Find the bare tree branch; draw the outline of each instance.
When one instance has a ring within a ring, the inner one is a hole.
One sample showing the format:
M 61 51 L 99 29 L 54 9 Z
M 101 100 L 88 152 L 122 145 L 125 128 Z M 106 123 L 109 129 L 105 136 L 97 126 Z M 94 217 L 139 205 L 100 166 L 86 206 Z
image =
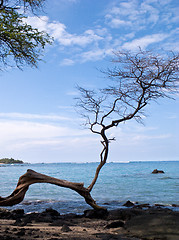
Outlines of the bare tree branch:
M 98 166 L 93 180 L 88 189 L 90 191 L 92 190 L 96 182 L 101 169 L 106 162 L 108 157 L 110 139 L 106 136 L 106 131 L 114 127 L 116 127 L 121 123 L 133 119 L 139 122 L 141 122 L 144 115 L 143 109 L 152 101 L 156 101 L 160 98 L 174 98 L 174 94 L 178 93 L 178 86 L 179 80 L 178 76 L 179 64 L 179 55 L 173 53 L 168 56 L 156 55 L 149 51 L 142 51 L 141 49 L 135 54 L 128 51 L 124 52 L 116 52 L 113 61 L 116 65 L 113 69 L 109 69 L 104 72 L 113 84 L 106 88 L 100 89 L 97 93 L 93 90 L 89 90 L 82 88 L 78 88 L 81 94 L 81 98 L 78 98 L 79 107 L 83 110 L 88 109 L 87 117 L 89 118 L 90 130 L 94 133 L 100 134 L 102 138 L 101 142 L 103 146 L 100 156 L 100 162 Z M 94 131 L 93 127 L 97 125 L 101 127 L 100 131 Z M 102 102 L 98 100 L 102 98 Z M 91 95 L 86 93 L 93 93 Z

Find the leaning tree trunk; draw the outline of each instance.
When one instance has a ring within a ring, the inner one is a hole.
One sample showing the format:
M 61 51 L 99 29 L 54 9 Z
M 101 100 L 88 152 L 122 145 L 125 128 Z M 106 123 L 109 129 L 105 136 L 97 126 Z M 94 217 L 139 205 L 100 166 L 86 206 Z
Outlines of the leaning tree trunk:
M 25 194 L 28 189 L 30 185 L 37 183 L 48 183 L 52 184 L 71 189 L 75 191 L 81 195 L 85 199 L 86 203 L 90 205 L 92 207 L 97 210 L 101 209 L 105 209 L 96 204 L 95 200 L 91 197 L 90 191 L 86 188 L 85 188 L 83 183 L 79 183 L 71 182 L 68 181 L 55 178 L 36 172 L 30 169 L 28 169 L 26 173 L 20 177 L 16 188 L 13 192 L 12 194 L 7 197 L 3 198 L 4 197 L 0 197 L 0 206 L 11 206 L 19 203 L 23 201 Z
M 37 183 L 48 183 L 56 185 L 62 187 L 68 188 L 75 191 L 79 194 L 85 199 L 86 203 L 90 205 L 93 208 L 97 210 L 104 209 L 106 209 L 102 207 L 97 205 L 95 201 L 92 197 L 90 193 L 92 190 L 98 178 L 100 170 L 106 162 L 108 156 L 109 144 L 108 138 L 106 137 L 105 133 L 105 129 L 103 128 L 101 132 L 101 135 L 103 139 L 102 143 L 103 147 L 103 149 L 100 155 L 101 160 L 96 170 L 96 172 L 94 178 L 92 182 L 88 187 L 84 187 L 84 183 L 77 183 L 51 177 L 34 171 L 30 169 L 28 169 L 26 173 L 20 177 L 16 188 L 12 193 L 12 194 L 7 197 L 0 197 L 0 206 L 12 206 L 21 202 L 22 202 L 28 189 L 30 185 Z

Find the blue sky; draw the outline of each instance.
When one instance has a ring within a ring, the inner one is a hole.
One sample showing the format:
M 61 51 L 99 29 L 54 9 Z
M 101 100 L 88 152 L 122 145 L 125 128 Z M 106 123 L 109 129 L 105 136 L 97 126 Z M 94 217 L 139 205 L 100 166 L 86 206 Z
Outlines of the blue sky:
M 0 110 L 0 158 L 11 157 L 33 163 L 38 162 L 83 162 L 98 161 L 101 148 L 100 139 L 89 131 L 81 126 L 81 120 L 74 109 L 75 97 L 79 95 L 75 87 L 77 84 L 87 88 L 96 88 L 106 85 L 107 81 L 98 69 L 104 69 L 111 65 L 112 52 L 123 49 L 135 51 L 139 46 L 143 49 L 160 49 L 178 51 L 179 13 L 179 5 L 177 0 L 126 0 L 122 1 L 104 0 L 48 0 L 40 17 L 29 16 L 27 20 L 29 24 L 47 32 L 54 37 L 54 44 L 46 48 L 43 59 L 45 62 L 40 63 L 38 69 L 31 69 L 27 67 L 22 71 L 15 69 L 10 69 L 6 72 L 0 72 L 1 91 L 0 98 L 1 105 Z M 179 102 L 177 97 L 176 101 L 168 100 L 161 100 L 159 104 L 153 103 L 146 109 L 147 117 L 144 121 L 144 126 L 132 121 L 120 126 L 109 134 L 116 137 L 116 142 L 112 143 L 109 156 L 109 161 L 116 161 L 120 162 L 131 161 L 179 160 L 179 150 L 178 145 L 179 139 L 178 116 Z

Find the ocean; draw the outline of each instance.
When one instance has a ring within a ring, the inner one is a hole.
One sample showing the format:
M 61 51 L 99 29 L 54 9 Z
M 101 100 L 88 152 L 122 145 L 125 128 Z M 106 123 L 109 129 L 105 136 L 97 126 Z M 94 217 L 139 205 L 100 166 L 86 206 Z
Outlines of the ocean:
M 162 204 L 170 207 L 173 204 L 179 205 L 179 161 L 169 161 L 161 162 L 152 161 L 150 162 L 140 162 L 118 163 L 106 163 L 106 164 L 101 171 L 97 182 L 92 192 L 92 196 L 96 200 L 98 205 L 104 206 L 109 209 L 120 208 L 127 200 L 140 203 L 138 204 L 148 203 L 152 205 L 157 204 Z M 16 187 L 19 177 L 25 173 L 28 168 L 53 177 L 76 182 L 84 182 L 86 187 L 90 184 L 93 178 L 98 163 L 40 163 L 38 164 L 26 164 L 4 165 L 0 165 L 0 196 L 5 197 L 11 194 Z M 86 204 L 83 198 L 75 192 L 69 189 L 59 187 L 54 185 L 43 183 L 39 183 L 30 186 L 22 203 L 6 208 L 11 209 L 23 208 L 26 213 L 36 211 L 41 212 L 48 208 L 52 208 L 58 211 L 62 214 L 73 213 L 83 213 L 83 211 L 90 208 L 90 206 Z M 165 174 L 150 174 L 154 169 L 163 170 Z

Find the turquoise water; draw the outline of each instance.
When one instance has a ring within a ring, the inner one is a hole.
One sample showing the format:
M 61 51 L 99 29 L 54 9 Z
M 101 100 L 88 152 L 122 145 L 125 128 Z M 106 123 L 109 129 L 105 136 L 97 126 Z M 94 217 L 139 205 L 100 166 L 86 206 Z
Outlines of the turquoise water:
M 175 204 L 179 205 L 179 161 L 169 161 L 167 162 L 141 162 L 119 163 L 107 163 L 102 169 L 97 182 L 92 192 L 92 195 L 98 204 L 104 205 L 110 209 L 119 207 L 128 200 L 141 203 L 160 204 L 168 205 Z M 87 187 L 92 180 L 98 163 L 51 163 L 48 164 L 1 165 L 0 169 L 0 196 L 4 197 L 10 195 L 15 188 L 19 177 L 25 173 L 27 169 L 32 169 L 38 172 L 58 178 L 76 182 L 84 182 Z M 89 207 L 80 195 L 69 189 L 62 188 L 54 185 L 42 183 L 31 185 L 22 203 L 12 207 L 9 209 L 22 208 L 27 212 L 36 211 L 42 211 L 48 207 L 52 207 L 62 213 L 66 213 L 70 212 L 81 213 Z M 165 172 L 165 174 L 150 174 L 156 168 Z

